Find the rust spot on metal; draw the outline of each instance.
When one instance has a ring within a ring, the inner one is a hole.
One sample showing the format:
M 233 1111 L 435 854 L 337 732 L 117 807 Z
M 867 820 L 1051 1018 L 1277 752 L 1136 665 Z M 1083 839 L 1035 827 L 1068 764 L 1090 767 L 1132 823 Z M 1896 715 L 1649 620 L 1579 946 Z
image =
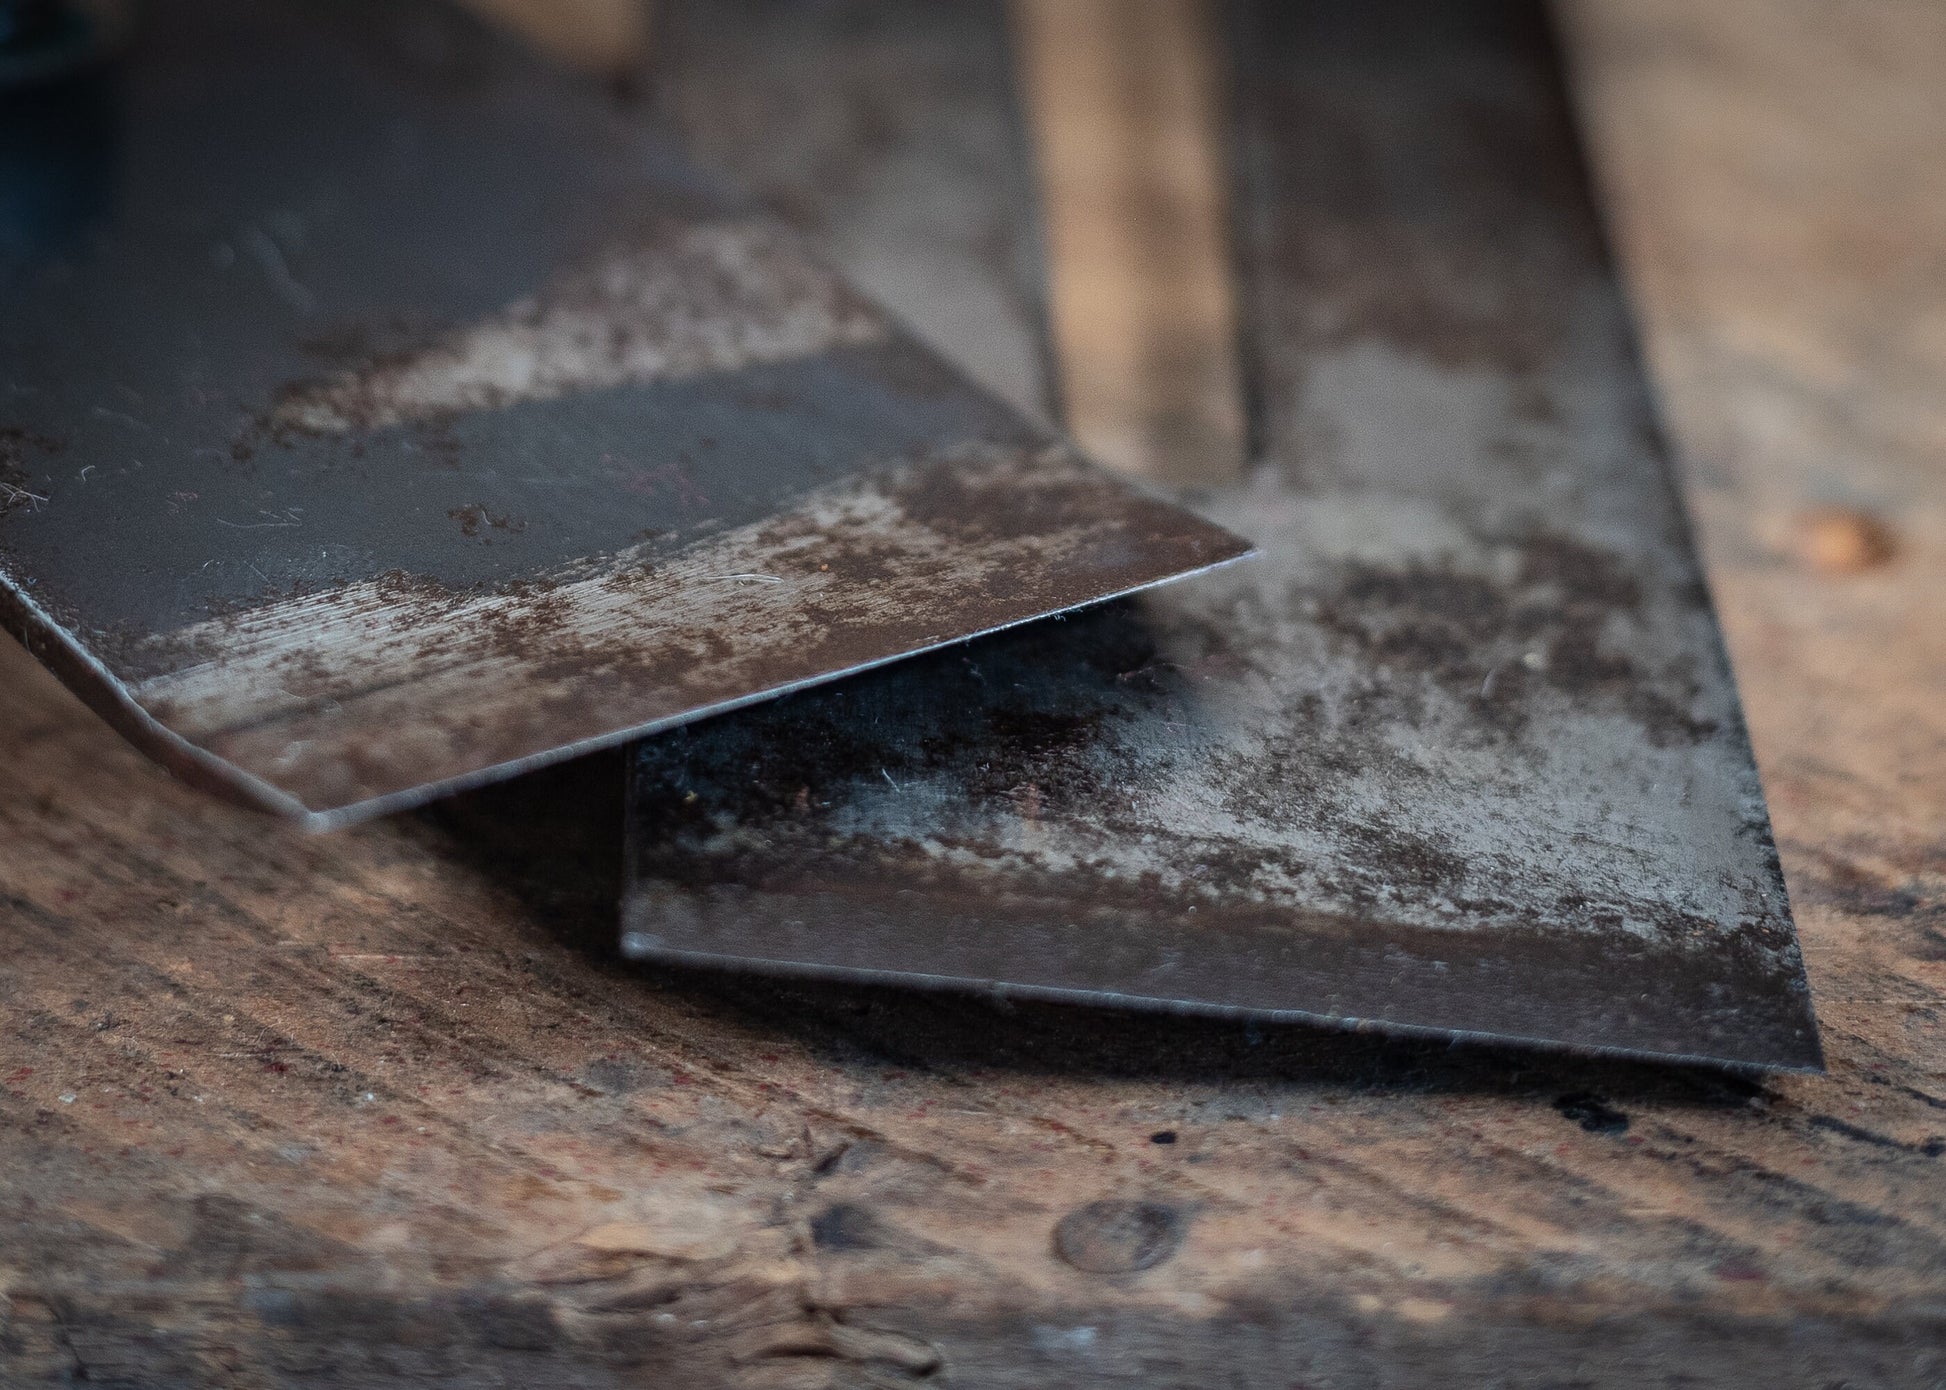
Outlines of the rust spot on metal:
M 979 476 L 995 498 L 1074 494 L 1086 500 L 1065 526 L 1007 512 L 977 548 L 902 510 L 900 497 L 929 490 L 897 471 L 813 494 L 792 513 L 670 553 L 651 543 L 585 572 L 552 573 L 501 585 L 460 587 L 405 571 L 217 619 L 158 639 L 157 673 L 137 686 L 137 698 L 168 722 L 229 760 L 319 805 L 342 805 L 390 795 L 403 786 L 517 760 L 535 748 L 611 738 L 620 729 L 678 722 L 750 690 L 795 685 L 1072 603 L 1150 582 L 1158 565 L 1201 568 L 1239 549 L 1215 530 L 1171 536 L 1168 513 L 1057 451 L 1026 459 L 976 451 L 938 469 Z
M 1396 671 L 1422 673 L 1456 697 L 1477 703 L 1484 724 L 1509 733 L 1525 727 L 1533 715 L 1535 691 L 1545 689 L 1586 709 L 1607 706 L 1634 719 L 1657 744 L 1696 742 L 1715 732 L 1716 721 L 1692 714 L 1698 692 L 1697 675 L 1681 663 L 1656 665 L 1615 645 L 1607 633 L 1612 625 L 1633 625 L 1642 607 L 1642 585 L 1618 554 L 1544 532 L 1511 539 L 1505 550 L 1519 559 L 1512 578 L 1463 573 L 1446 564 L 1387 567 L 1353 561 L 1329 591 L 1306 599 L 1318 622 L 1364 661 Z

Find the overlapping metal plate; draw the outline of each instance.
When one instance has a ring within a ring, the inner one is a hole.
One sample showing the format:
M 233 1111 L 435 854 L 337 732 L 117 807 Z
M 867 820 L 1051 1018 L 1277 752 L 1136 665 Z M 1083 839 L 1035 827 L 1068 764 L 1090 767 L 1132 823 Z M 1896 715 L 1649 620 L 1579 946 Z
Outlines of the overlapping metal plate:
M 0 603 L 9 623 L 109 717 L 181 771 L 324 826 L 1223 562 L 1247 548 L 1231 534 L 1106 476 L 961 377 L 813 259 L 785 225 L 727 196 L 586 82 L 552 73 L 442 4 L 183 0 L 151 15 L 117 72 L 0 105 L 0 140 L 49 142 L 44 178 L 93 191 L 60 217 L 29 216 L 39 184 L 3 205 L 19 214 L 0 242 Z
M 1244 273 L 1261 407 L 1262 460 L 1249 477 L 1195 499 L 1207 517 L 1257 538 L 1265 558 L 1195 583 L 978 644 L 643 743 L 635 752 L 626 949 L 637 957 L 1496 1039 L 1626 1054 L 1777 1067 L 1817 1067 L 1820 1055 L 1801 960 L 1739 705 L 1645 384 L 1624 301 L 1592 207 L 1544 17 L 1530 0 L 1388 0 L 1362 5 L 1264 0 L 1239 15 Z

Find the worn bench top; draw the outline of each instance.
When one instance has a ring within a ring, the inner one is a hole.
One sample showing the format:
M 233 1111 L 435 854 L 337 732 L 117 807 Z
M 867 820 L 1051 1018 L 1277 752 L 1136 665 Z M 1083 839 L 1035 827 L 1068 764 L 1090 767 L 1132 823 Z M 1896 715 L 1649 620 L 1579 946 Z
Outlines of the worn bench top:
M 1749 713 L 1820 1013 L 1829 1074 L 1771 1079 L 1324 1034 L 638 969 L 614 951 L 621 760 L 600 757 L 427 812 L 314 839 L 172 784 L 8 643 L 0 668 L 0 1381 L 175 1386 L 1399 1386 L 1443 1383 L 1933 1385 L 1946 1375 L 1946 852 L 1946 266 L 1946 12 L 1917 0 L 1834 14 L 1754 0 L 1578 0 L 1561 11 Z M 915 61 L 938 35 L 887 33 L 880 61 Z

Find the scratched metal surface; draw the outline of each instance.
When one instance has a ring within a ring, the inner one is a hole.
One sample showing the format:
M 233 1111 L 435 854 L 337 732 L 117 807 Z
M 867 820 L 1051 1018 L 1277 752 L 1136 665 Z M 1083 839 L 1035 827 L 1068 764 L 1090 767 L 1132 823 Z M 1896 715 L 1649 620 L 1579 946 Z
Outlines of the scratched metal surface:
M 441 6 L 194 0 L 153 16 L 116 79 L 37 108 L 32 131 L 90 193 L 69 216 L 21 218 L 0 249 L 0 609 L 101 712 L 183 772 L 323 826 L 1235 558 L 1236 538 L 1102 474 L 964 379 L 808 255 L 791 229 L 711 185 L 643 122 Z
M 1628 314 L 1596 222 L 1542 15 L 1524 0 L 1310 2 L 1241 12 L 1243 254 L 1260 399 L 1261 462 L 1246 480 L 1196 499 L 1206 515 L 1260 540 L 1258 563 L 644 743 L 635 750 L 624 949 L 637 957 L 924 983 L 1169 1009 L 1232 1012 L 1776 1068 L 1820 1065 L 1810 998 L 1740 708 L 1641 372 Z

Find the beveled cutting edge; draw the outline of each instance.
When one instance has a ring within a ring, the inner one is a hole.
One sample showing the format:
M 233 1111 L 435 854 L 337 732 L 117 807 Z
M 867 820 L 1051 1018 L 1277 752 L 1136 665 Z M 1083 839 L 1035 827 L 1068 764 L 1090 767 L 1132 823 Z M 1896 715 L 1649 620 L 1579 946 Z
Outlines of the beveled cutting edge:
M 646 959 L 979 989 L 1099 1003 L 1292 1019 L 1668 1059 L 1786 1068 L 1822 1065 L 1809 993 L 1741 712 L 1639 362 L 1627 309 L 1593 209 L 1543 12 L 1527 0 L 1266 3 L 1241 13 L 1243 267 L 1261 404 L 1262 462 L 1245 482 L 1198 497 L 1205 515 L 1258 537 L 1264 559 L 1208 580 L 970 647 L 642 744 L 635 750 L 625 950 Z

